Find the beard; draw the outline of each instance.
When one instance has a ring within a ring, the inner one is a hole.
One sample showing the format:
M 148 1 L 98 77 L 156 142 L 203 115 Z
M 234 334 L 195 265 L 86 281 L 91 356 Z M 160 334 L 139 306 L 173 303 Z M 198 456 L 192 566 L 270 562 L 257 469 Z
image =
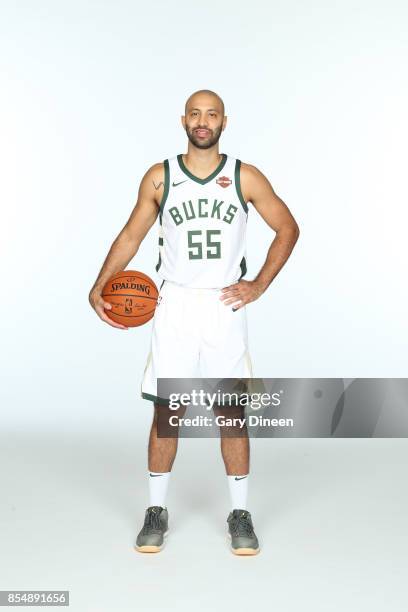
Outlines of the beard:
M 208 149 L 214 146 L 219 141 L 222 131 L 222 126 L 220 126 L 211 132 L 207 139 L 198 138 L 194 133 L 194 130 L 189 130 L 188 126 L 186 126 L 186 131 L 189 141 L 196 147 L 200 149 Z

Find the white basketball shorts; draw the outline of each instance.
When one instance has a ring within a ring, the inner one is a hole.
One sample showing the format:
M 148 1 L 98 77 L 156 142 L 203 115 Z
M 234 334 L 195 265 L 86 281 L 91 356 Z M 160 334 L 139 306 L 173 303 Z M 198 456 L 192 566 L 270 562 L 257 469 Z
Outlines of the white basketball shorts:
M 227 305 L 220 299 L 221 289 L 188 287 L 165 280 L 160 289 L 152 326 L 151 343 L 141 385 L 141 393 L 143 398 L 163 404 L 158 395 L 157 378 L 253 378 L 252 365 L 248 345 L 247 319 L 245 306 L 235 311 L 232 310 L 233 304 Z

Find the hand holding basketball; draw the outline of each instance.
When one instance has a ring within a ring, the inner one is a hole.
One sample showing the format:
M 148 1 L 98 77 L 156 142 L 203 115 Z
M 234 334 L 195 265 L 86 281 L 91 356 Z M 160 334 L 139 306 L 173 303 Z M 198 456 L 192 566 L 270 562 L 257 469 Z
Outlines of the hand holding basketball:
M 90 299 L 91 304 L 101 319 L 114 327 L 123 329 L 140 326 L 146 323 L 153 317 L 157 303 L 158 293 L 157 287 L 152 279 L 142 272 L 129 270 L 125 270 L 118 273 L 108 280 L 102 290 L 91 292 Z
M 100 318 L 104 322 L 116 328 L 123 329 L 128 329 L 128 327 L 114 321 L 106 315 L 106 310 L 110 310 L 112 307 L 110 303 L 104 300 L 101 294 L 101 290 L 93 289 L 89 296 L 89 301 L 92 307 Z
M 153 318 L 157 304 L 158 290 L 153 280 L 148 276 L 142 272 L 130 270 L 126 270 L 118 273 L 108 280 L 103 289 L 100 297 L 111 306 L 105 311 L 108 318 L 125 327 L 137 327 L 143 325 Z

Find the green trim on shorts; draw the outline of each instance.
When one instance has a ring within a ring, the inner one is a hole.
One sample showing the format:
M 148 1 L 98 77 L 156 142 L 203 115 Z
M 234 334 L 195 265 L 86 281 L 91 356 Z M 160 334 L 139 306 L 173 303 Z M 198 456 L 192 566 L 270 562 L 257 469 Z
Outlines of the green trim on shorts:
M 169 400 L 168 399 L 160 398 L 157 396 L 148 393 L 142 392 L 141 395 L 144 399 L 157 403 L 168 406 L 169 402 Z

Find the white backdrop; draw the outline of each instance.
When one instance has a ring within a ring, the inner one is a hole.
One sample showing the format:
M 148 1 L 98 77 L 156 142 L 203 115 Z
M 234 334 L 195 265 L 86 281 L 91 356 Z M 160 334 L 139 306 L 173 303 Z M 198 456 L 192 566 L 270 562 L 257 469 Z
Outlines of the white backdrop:
M 210 1 L 201 6 L 186 2 L 2 2 L 0 32 L 1 104 L 2 308 L 2 406 L 9 419 L 52 426 L 53 421 L 105 423 L 129 416 L 151 413 L 149 404 L 139 398 L 139 386 L 148 350 L 151 325 L 124 333 L 103 325 L 90 309 L 86 297 L 110 245 L 130 214 L 142 175 L 151 164 L 186 150 L 186 138 L 179 121 L 187 95 L 199 88 L 215 89 L 225 101 L 229 122 L 219 149 L 261 168 L 300 224 L 301 236 L 287 265 L 261 299 L 248 306 L 250 346 L 256 377 L 406 377 L 407 324 L 406 242 L 407 204 L 406 157 L 407 129 L 407 6 L 402 2 L 255 1 L 249 5 Z M 247 280 L 253 278 L 263 263 L 273 234 L 251 206 L 249 211 Z M 142 270 L 159 280 L 154 268 L 158 258 L 156 224 L 129 267 Z
M 108 249 L 133 209 L 141 177 L 151 164 L 187 150 L 180 119 L 186 97 L 199 88 L 215 89 L 225 101 L 229 122 L 221 141 L 221 150 L 259 167 L 292 211 L 302 231 L 294 253 L 268 291 L 247 309 L 255 377 L 407 377 L 407 182 L 406 178 L 408 9 L 405 0 L 261 0 L 194 3 L 185 1 L 0 0 L 0 165 L 1 243 L 0 459 L 1 589 L 71 589 L 71 609 L 79 612 L 146 609 L 210 610 L 249 610 L 256 596 L 285 611 L 342 612 L 346 609 L 375 612 L 407 610 L 406 578 L 407 550 L 406 440 L 264 439 L 251 442 L 250 506 L 263 552 L 251 561 L 233 557 L 224 541 L 225 520 L 230 507 L 218 440 L 181 440 L 168 497 L 171 531 L 167 547 L 159 556 L 138 555 L 131 549 L 147 505 L 146 449 L 152 406 L 140 397 L 140 383 L 149 347 L 151 324 L 124 333 L 101 323 L 88 305 L 88 293 Z M 273 234 L 250 205 L 248 236 L 248 279 L 253 278 L 264 261 Z M 131 266 L 157 277 L 157 226 L 153 227 Z

